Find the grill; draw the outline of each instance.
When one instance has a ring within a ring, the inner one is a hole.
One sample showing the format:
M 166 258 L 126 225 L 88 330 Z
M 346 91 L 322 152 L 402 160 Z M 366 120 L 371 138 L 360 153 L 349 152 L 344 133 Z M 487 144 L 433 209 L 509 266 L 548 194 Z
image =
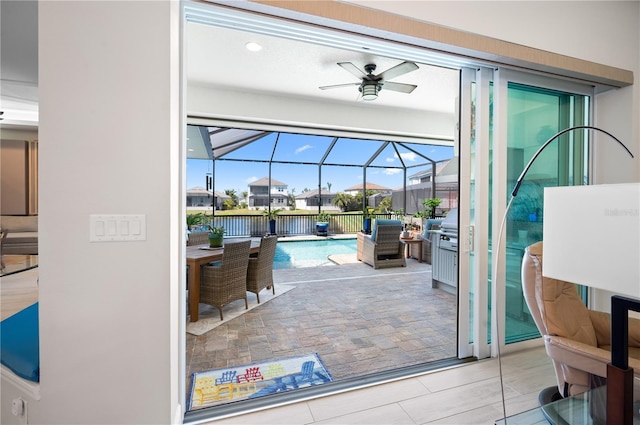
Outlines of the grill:
M 440 229 L 441 231 L 439 237 L 438 248 L 453 251 L 457 251 L 458 245 L 458 213 L 457 208 L 453 208 L 442 221 Z
M 457 259 L 458 253 L 458 210 L 455 208 L 450 210 L 441 223 L 439 231 L 435 232 L 433 241 L 434 245 L 432 251 L 432 286 L 453 293 L 457 292 L 458 270 L 458 263 Z

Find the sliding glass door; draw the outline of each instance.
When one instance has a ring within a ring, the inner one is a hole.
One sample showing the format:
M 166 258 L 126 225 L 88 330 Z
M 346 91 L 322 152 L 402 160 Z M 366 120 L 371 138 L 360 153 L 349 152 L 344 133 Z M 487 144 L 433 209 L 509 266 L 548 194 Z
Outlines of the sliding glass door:
M 496 73 L 496 121 L 505 124 L 500 127 L 492 147 L 492 176 L 490 180 L 490 190 L 493 196 L 492 209 L 492 240 L 496 242 L 506 207 L 516 183 L 526 166 L 542 145 L 560 131 L 571 127 L 590 124 L 592 88 L 585 86 L 525 75 L 507 70 L 501 70 Z M 491 287 L 497 295 L 492 302 L 492 307 L 503 314 L 494 315 L 502 332 L 497 333 L 504 345 L 539 337 L 538 332 L 523 297 L 520 274 L 522 259 L 526 246 L 543 240 L 543 217 L 544 187 L 588 184 L 588 133 L 583 130 L 569 132 L 549 144 L 532 163 L 506 216 L 499 253 L 495 253 L 492 259 L 494 268 L 498 271 Z

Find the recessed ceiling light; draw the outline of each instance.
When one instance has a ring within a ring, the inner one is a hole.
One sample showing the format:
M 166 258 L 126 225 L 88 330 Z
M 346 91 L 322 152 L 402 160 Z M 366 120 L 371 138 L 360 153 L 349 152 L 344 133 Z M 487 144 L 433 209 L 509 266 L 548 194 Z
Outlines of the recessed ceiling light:
M 259 44 L 254 42 L 247 42 L 245 46 L 249 51 L 256 52 L 261 50 L 262 48 L 263 47 Z

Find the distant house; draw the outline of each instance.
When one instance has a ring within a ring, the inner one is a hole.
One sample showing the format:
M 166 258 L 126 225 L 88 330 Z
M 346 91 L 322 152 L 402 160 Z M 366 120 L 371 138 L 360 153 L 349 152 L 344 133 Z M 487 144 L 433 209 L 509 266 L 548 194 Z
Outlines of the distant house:
M 366 182 L 366 190 L 390 195 L 393 189 L 386 187 L 382 186 L 374 183 Z M 343 192 L 354 196 L 362 192 L 363 188 L 363 184 L 359 184 L 345 189 L 344 188 Z
M 427 168 L 418 172 L 408 176 L 408 185 L 414 185 L 422 183 L 430 183 L 432 180 L 432 167 L 427 167 Z M 436 164 L 436 176 L 439 176 L 444 168 L 448 166 L 451 161 L 446 161 L 448 162 L 444 162 Z
M 440 214 L 458 206 L 458 158 L 456 157 L 448 161 L 436 164 L 436 192 L 434 196 L 432 193 L 432 167 L 428 167 L 423 170 L 408 176 L 409 183 L 406 188 L 406 208 L 403 207 L 405 194 L 404 189 L 400 188 L 393 191 L 392 206 L 394 210 L 405 208 L 405 214 L 412 214 L 425 209 L 421 201 L 435 197 L 443 199 L 441 205 L 436 209 L 436 213 Z
M 270 186 L 268 177 L 264 177 L 249 184 L 248 191 L 248 196 L 247 203 L 249 207 L 262 208 L 268 208 L 269 204 L 269 197 L 271 200 L 271 208 L 283 208 L 289 206 L 288 184 L 272 179 Z
M 209 191 L 202 187 L 194 187 L 187 190 L 187 194 L 186 207 L 196 207 L 211 208 L 214 203 L 214 199 L 213 192 Z M 231 198 L 228 195 L 215 191 L 215 201 L 216 209 L 222 209 L 222 205 L 224 201 Z
M 325 189 L 321 189 L 320 195 L 318 189 L 306 191 L 295 197 L 296 203 L 296 209 L 311 210 L 317 210 L 319 205 L 322 210 L 338 210 L 340 209 L 333 204 L 337 194 L 332 193 Z

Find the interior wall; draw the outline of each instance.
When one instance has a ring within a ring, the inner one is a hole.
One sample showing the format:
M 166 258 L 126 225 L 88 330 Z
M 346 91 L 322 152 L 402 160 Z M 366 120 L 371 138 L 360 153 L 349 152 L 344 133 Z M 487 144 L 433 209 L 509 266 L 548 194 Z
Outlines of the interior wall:
M 30 404 L 29 423 L 64 424 L 165 424 L 180 416 L 178 403 L 180 370 L 176 360 L 179 354 L 177 301 L 179 292 L 181 231 L 180 204 L 180 69 L 179 57 L 180 1 L 86 1 L 39 2 L 40 186 L 40 319 L 41 401 Z M 146 240 L 131 242 L 90 242 L 90 218 L 92 214 L 143 214 L 146 219 Z
M 221 117 L 233 119 L 304 126 L 308 127 L 368 131 L 396 134 L 403 134 L 423 137 L 434 136 L 454 138 L 456 117 L 451 114 L 403 109 L 392 109 L 357 103 L 350 105 L 339 103 L 320 102 L 315 100 L 277 96 L 264 93 L 248 93 L 193 85 L 189 85 L 187 93 L 187 112 L 190 116 Z
M 29 171 L 27 163 L 28 151 L 28 143 L 23 140 L 0 140 L 0 214 L 7 215 L 26 215 L 28 210 L 27 200 L 28 198 L 28 187 Z

